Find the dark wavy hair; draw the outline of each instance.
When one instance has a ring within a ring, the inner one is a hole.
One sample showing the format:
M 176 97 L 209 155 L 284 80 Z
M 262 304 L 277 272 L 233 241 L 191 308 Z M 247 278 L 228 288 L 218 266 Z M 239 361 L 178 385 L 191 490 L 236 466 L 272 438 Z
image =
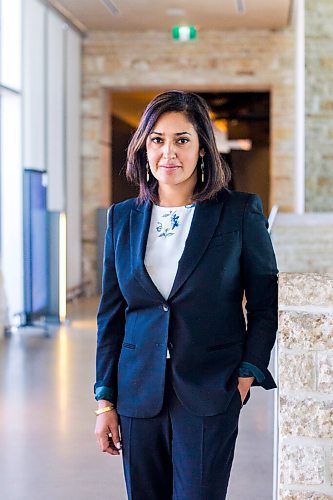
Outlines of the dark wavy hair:
M 201 176 L 198 175 L 198 180 L 193 193 L 192 200 L 198 202 L 214 198 L 221 189 L 227 187 L 231 176 L 229 167 L 218 153 L 208 106 L 205 100 L 195 93 L 176 90 L 170 90 L 157 95 L 147 106 L 143 114 L 138 127 L 133 136 L 128 147 L 126 175 L 127 179 L 139 186 L 139 203 L 143 203 L 149 199 L 154 203 L 158 205 L 158 181 L 151 175 L 148 183 L 146 179 L 146 140 L 160 117 L 163 113 L 176 112 L 184 113 L 195 129 L 199 138 L 199 149 L 204 149 L 205 153 L 204 159 L 205 165 L 205 181 L 201 183 Z M 199 175 L 200 169 L 200 157 L 197 166 Z

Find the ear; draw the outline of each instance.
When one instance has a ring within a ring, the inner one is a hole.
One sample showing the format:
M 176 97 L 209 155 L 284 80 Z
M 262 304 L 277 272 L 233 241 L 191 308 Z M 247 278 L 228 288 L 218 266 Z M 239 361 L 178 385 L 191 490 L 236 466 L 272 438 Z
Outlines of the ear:
M 203 148 L 202 148 L 199 153 L 202 158 L 205 154 L 205 152 Z

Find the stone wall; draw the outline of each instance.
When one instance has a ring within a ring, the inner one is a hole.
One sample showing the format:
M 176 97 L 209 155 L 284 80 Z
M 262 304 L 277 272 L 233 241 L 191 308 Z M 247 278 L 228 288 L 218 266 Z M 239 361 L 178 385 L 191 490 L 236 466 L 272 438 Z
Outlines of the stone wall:
M 279 498 L 283 500 L 327 500 L 333 498 L 333 275 L 281 273 L 280 278 L 280 318 L 278 342 L 279 364 L 279 465 L 280 491 Z
M 272 234 L 272 238 L 280 272 L 315 272 L 322 273 L 333 272 L 333 213 L 327 213 L 318 212 L 316 213 L 306 213 L 301 215 L 295 214 L 279 213 L 274 223 Z
M 96 236 L 95 213 L 97 206 L 107 206 L 111 201 L 109 185 L 110 174 L 108 125 L 107 92 L 114 90 L 143 90 L 176 88 L 216 91 L 271 90 L 271 120 L 270 137 L 271 143 L 270 204 L 277 203 L 282 211 L 292 211 L 294 200 L 294 118 L 295 111 L 294 94 L 294 33 L 292 27 L 281 31 L 259 30 L 201 32 L 197 40 L 189 43 L 172 42 L 168 33 L 145 32 L 129 33 L 92 32 L 86 37 L 83 47 L 83 236 L 84 280 L 90 280 L 94 291 L 96 276 Z
M 306 101 L 305 131 L 306 137 L 305 155 L 306 195 L 305 203 L 306 211 L 333 211 L 333 150 L 332 146 L 333 136 L 333 32 L 332 28 L 333 18 L 333 0 L 305 0 L 306 11 L 305 20 L 305 51 L 306 73 L 305 79 Z

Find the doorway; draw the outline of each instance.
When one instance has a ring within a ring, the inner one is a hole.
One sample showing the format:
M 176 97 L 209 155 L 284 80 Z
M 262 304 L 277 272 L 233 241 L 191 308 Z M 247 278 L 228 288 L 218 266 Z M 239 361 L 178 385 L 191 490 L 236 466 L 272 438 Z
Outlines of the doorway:
M 268 217 L 270 188 L 270 119 L 269 115 L 270 105 L 270 97 L 269 92 L 238 92 L 196 92 L 206 100 L 210 108 L 220 154 L 227 162 L 231 168 L 232 178 L 228 188 L 233 190 L 257 193 L 262 198 L 264 213 Z M 142 112 L 151 99 L 161 91 L 157 90 L 146 92 L 129 91 L 113 92 L 110 96 L 111 102 L 110 131 L 111 153 L 110 157 L 111 165 L 111 182 L 112 202 L 115 203 L 138 195 L 138 189 L 128 183 L 125 176 L 127 147 L 134 131 L 138 125 Z
M 262 200 L 265 215 L 268 215 L 271 184 L 270 179 L 270 94 L 266 92 L 197 92 L 206 100 L 210 107 L 220 153 L 227 161 L 233 173 L 229 188 L 233 190 L 259 193 Z M 276 429 L 274 418 L 276 411 L 273 391 L 265 391 L 259 388 L 252 388 L 250 402 L 243 408 L 239 425 L 239 435 L 237 441 L 237 450 L 232 470 L 229 489 L 230 500 L 247 497 L 256 498 L 272 498 L 276 475 L 276 453 L 274 433 Z M 120 91 L 110 93 L 110 114 L 109 118 L 111 151 L 110 158 L 111 166 L 110 171 L 112 195 L 110 200 L 115 203 L 137 195 L 137 188 L 126 181 L 125 171 L 126 167 L 126 150 L 133 133 L 137 126 L 144 108 L 153 97 L 161 92 L 161 88 L 148 92 Z M 273 352 L 269 369 L 274 373 L 275 358 Z M 248 459 L 255 455 L 255 460 Z

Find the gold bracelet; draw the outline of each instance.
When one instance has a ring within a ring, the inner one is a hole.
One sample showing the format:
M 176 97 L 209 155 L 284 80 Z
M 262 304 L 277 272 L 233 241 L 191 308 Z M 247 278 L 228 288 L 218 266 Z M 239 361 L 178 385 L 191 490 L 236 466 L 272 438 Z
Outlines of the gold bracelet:
M 110 406 L 106 406 L 97 410 L 95 410 L 96 417 L 97 416 L 101 414 L 109 411 L 115 410 L 115 409 L 114 405 L 108 405 Z

